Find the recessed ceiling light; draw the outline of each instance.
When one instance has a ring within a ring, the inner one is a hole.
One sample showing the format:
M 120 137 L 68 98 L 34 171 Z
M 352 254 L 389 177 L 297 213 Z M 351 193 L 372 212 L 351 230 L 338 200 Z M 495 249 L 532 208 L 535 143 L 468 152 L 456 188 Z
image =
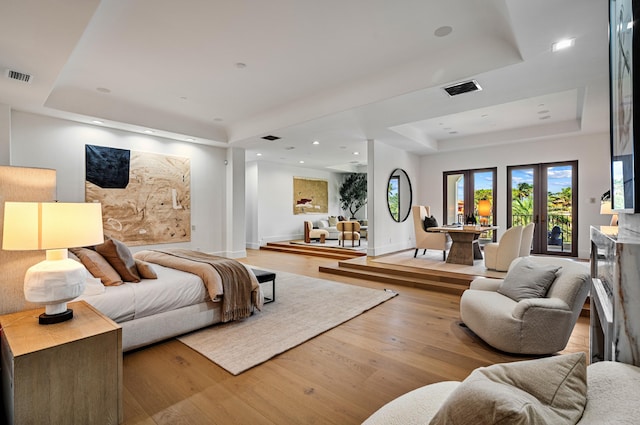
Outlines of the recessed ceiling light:
M 100 120 L 92 120 L 91 122 L 95 124 L 104 124 L 104 122 Z
M 218 118 L 214 118 L 214 121 L 218 122 L 222 122 L 223 120 L 222 118 L 216 117 Z
M 537 112 L 539 114 L 545 114 L 549 113 L 549 110 L 542 110 Z
M 453 28 L 450 26 L 441 26 L 434 31 L 434 35 L 437 37 L 444 37 L 448 35 L 452 32 Z
M 302 160 L 299 161 L 300 164 L 304 164 L 305 162 Z
M 313 141 L 312 144 L 315 145 L 319 145 L 320 143 L 320 142 L 316 140 L 317 141 Z
M 262 153 L 257 153 L 256 156 L 262 156 Z
M 148 134 L 152 134 L 155 133 L 151 130 L 144 130 L 144 133 Z
M 97 89 L 96 87 L 96 90 L 102 93 L 111 93 L 111 90 L 107 88 L 102 87 L 98 87 Z
M 359 152 L 355 151 L 354 153 L 353 151 L 353 155 L 359 155 Z
M 551 117 L 550 115 L 547 115 L 539 117 L 539 120 L 543 120 L 550 119 Z
M 240 62 L 238 62 L 235 64 L 236 68 L 241 69 L 245 68 L 247 67 L 246 63 Z
M 552 44 L 552 52 L 554 52 L 565 49 L 571 47 L 575 44 L 575 38 L 570 38 L 572 39 L 566 39 L 560 40 Z

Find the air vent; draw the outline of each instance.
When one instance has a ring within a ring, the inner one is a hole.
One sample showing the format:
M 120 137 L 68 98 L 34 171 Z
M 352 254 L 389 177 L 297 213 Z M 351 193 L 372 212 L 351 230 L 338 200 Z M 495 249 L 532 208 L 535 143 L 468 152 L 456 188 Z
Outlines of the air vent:
M 470 92 L 478 91 L 482 90 L 479 84 L 474 80 L 464 82 L 460 83 L 450 86 L 443 88 L 450 96 L 454 96 Z
M 8 69 L 7 69 L 4 75 L 8 78 L 27 83 L 30 83 L 32 77 L 31 75 L 12 70 Z
M 276 136 L 270 135 L 268 135 L 261 138 L 267 140 L 272 141 L 280 139 L 281 138 Z

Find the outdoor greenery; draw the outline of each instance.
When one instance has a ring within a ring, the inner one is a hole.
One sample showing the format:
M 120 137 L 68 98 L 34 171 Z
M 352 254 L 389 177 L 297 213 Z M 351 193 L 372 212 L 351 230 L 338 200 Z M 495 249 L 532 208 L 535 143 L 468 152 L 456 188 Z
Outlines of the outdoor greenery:
M 554 226 L 558 225 L 566 229 L 571 227 L 572 203 L 572 187 L 564 187 L 558 192 L 547 192 L 547 205 L 548 217 L 547 222 L 548 232 Z M 518 217 L 518 224 L 528 224 L 533 218 L 533 212 L 534 208 L 533 201 L 533 186 L 526 182 L 520 183 L 516 187 L 512 189 L 512 217 Z M 570 241 L 570 231 L 565 236 L 565 241 Z
M 357 212 L 367 203 L 367 173 L 350 173 L 345 179 L 339 189 L 340 203 L 342 211 L 349 211 L 350 217 L 354 217 Z

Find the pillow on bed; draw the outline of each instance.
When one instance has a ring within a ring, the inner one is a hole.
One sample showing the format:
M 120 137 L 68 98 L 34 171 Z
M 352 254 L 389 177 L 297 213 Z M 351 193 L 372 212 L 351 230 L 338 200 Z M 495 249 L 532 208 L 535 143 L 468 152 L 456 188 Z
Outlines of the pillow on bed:
M 140 282 L 140 277 L 132 253 L 125 244 L 113 238 L 107 237 L 104 243 L 99 245 L 95 246 L 95 250 L 105 258 L 118 273 L 125 282 Z
M 93 276 L 100 279 L 105 286 L 115 286 L 120 285 L 123 283 L 122 279 L 116 270 L 97 252 L 91 249 L 85 248 L 71 248 L 70 251 L 78 257 L 82 263 Z
M 146 279 L 157 279 L 157 274 L 150 263 L 143 261 L 144 260 L 135 259 L 136 268 L 141 278 Z

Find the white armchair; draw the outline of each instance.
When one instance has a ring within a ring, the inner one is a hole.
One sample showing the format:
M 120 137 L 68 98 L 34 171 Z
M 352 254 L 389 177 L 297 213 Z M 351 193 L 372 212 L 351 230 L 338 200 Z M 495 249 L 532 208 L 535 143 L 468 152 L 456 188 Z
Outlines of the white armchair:
M 520 248 L 522 237 L 523 226 L 513 226 L 504 233 L 498 242 L 485 244 L 484 248 L 485 268 L 500 271 L 507 271 L 512 261 L 520 255 Z
M 472 281 L 468 290 L 464 291 L 460 301 L 460 317 L 468 328 L 490 345 L 505 352 L 524 354 L 552 354 L 565 348 L 586 299 L 590 286 L 590 276 L 588 264 L 566 259 L 530 256 L 517 258 L 511 265 L 510 271 L 523 261 L 527 264 L 543 266 L 560 266 L 544 296 L 515 300 L 498 292 L 505 279 L 477 278 Z M 528 274 L 517 270 L 513 275 L 529 277 L 534 275 L 536 269 L 530 268 Z
M 429 232 L 424 229 L 424 219 L 431 216 L 430 211 L 430 207 L 415 205 L 412 208 L 416 246 L 414 254 L 414 258 L 416 257 L 419 249 L 423 249 L 423 255 L 425 254 L 427 249 L 441 250 L 443 253 L 443 260 L 446 260 L 446 251 L 450 249 L 452 241 L 449 235 L 444 232 Z

